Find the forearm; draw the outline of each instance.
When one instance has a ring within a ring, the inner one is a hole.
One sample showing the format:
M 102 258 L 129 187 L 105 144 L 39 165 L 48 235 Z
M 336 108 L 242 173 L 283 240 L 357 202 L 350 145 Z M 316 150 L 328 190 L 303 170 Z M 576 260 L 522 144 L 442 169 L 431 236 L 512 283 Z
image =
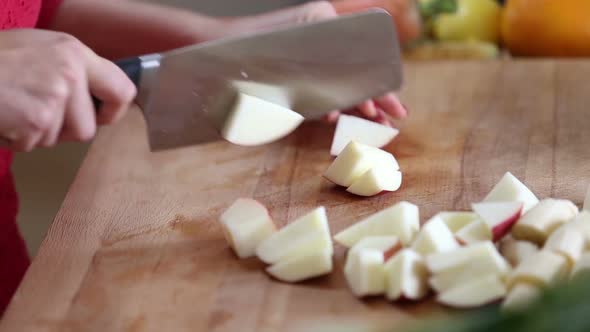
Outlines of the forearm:
M 124 57 L 168 50 L 215 38 L 219 33 L 221 22 L 216 19 L 183 10 L 132 1 L 86 0 L 64 0 L 48 28 L 52 30 L 61 31 L 75 36 L 102 56 L 113 59 Z

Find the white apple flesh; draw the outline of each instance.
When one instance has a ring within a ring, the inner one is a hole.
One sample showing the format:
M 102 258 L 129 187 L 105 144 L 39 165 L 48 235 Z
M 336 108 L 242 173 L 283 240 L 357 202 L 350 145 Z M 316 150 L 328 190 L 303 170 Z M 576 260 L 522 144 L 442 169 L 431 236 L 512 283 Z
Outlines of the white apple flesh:
M 455 235 L 457 241 L 463 245 L 486 241 L 493 241 L 493 235 L 491 230 L 487 223 L 480 219 L 476 219 L 476 220 L 465 226 L 456 232 Z
M 546 250 L 542 250 L 528 257 L 520 264 L 516 268 L 510 276 L 508 283 L 509 288 L 511 288 L 515 285 L 521 283 L 529 283 L 541 288 L 553 286 L 565 280 L 570 272 L 566 258 L 561 255 Z
M 500 252 L 513 267 L 517 266 L 525 259 L 529 256 L 534 254 L 539 251 L 539 247 L 535 244 L 529 241 L 525 241 L 517 240 L 510 236 L 506 236 L 499 244 Z
M 289 109 L 277 104 L 272 103 L 262 99 L 242 93 L 238 93 L 237 99 L 233 107 L 229 112 L 221 131 L 222 136 L 228 141 L 238 145 L 249 146 L 261 145 L 275 141 L 289 134 L 299 126 L 303 122 L 304 118 L 299 114 Z
M 368 170 L 377 165 L 383 165 L 392 172 L 399 170 L 399 165 L 392 154 L 377 148 L 352 141 L 347 145 L 324 173 L 324 177 L 330 181 L 340 186 L 349 187 Z
M 497 241 L 507 234 L 518 220 L 521 215 L 523 204 L 522 202 L 514 201 L 501 202 L 491 201 L 489 202 L 484 202 L 472 204 L 473 211 L 479 215 L 481 219 L 485 222 L 492 231 L 493 241 Z
M 583 210 L 571 221 L 567 225 L 577 228 L 584 236 L 586 241 L 586 250 L 590 250 L 590 211 Z
M 280 261 L 266 269 L 267 273 L 279 280 L 292 283 L 301 281 L 327 274 L 331 272 L 333 268 L 332 257 L 332 251 L 327 248 L 323 248 L 318 251 L 300 256 L 296 256 Z
M 573 270 L 571 274 L 571 278 L 576 278 L 582 276 L 586 276 L 586 277 L 590 276 L 590 252 L 585 252 L 576 263 Z
M 347 188 L 347 191 L 353 194 L 366 197 L 373 196 L 385 191 L 393 192 L 400 188 L 402 181 L 402 173 L 399 171 L 395 171 L 388 167 L 376 166 L 367 171 L 353 182 L 351 186 Z
M 578 208 L 570 200 L 553 199 L 549 198 L 541 201 L 533 208 L 523 215 L 520 219 L 514 226 L 512 230 L 512 235 L 517 239 L 530 241 L 542 246 L 550 234 L 559 227 L 573 218 L 578 214 Z
M 255 256 L 256 252 L 256 247 L 263 241 L 276 231 L 276 227 L 269 214 L 267 209 L 259 202 L 251 199 L 239 198 L 226 210 L 222 214 L 219 220 L 221 224 L 225 238 L 238 257 L 245 258 Z
M 580 257 L 586 245 L 586 240 L 583 233 L 579 231 L 579 229 L 568 224 L 564 224 L 551 234 L 544 245 L 544 250 L 549 250 L 564 256 L 567 260 L 570 268 L 574 266 L 576 262 Z
M 505 285 L 501 278 L 495 275 L 488 275 L 462 284 L 438 294 L 437 301 L 445 305 L 457 308 L 470 308 L 479 307 L 501 299 L 505 296 L 507 290 Z
M 534 285 L 526 283 L 520 283 L 513 286 L 505 298 L 502 304 L 502 311 L 520 311 L 525 309 L 529 307 L 534 301 L 538 299 L 541 295 L 542 290 L 538 287 Z
M 334 236 L 335 241 L 345 247 L 349 248 L 353 246 L 364 237 L 373 236 L 386 236 L 390 235 L 398 237 L 403 245 L 408 245 L 414 238 L 419 228 L 419 211 L 417 206 L 407 202 L 403 201 L 374 214 L 362 220 L 343 230 Z
M 379 124 L 378 123 L 354 116 L 353 116 L 343 114 L 339 116 L 331 148 L 331 155 L 336 156 L 340 153 L 349 142 L 353 141 L 375 147 L 380 148 L 388 144 L 399 132 L 397 129 Z
M 425 256 L 430 254 L 449 251 L 459 248 L 459 245 L 453 234 L 441 218 L 437 217 L 433 217 L 423 225 L 412 244 L 412 248 L 418 253 Z
M 468 263 L 445 270 L 434 275 L 429 280 L 429 284 L 435 291 L 439 293 L 470 281 L 476 279 L 484 277 L 488 275 L 497 275 L 503 280 L 507 279 L 510 270 L 504 267 L 500 268 L 495 264 L 497 263 L 490 264 L 490 260 L 482 259 L 483 260 L 473 259 Z
M 532 191 L 512 174 L 507 172 L 482 201 L 487 202 L 518 201 L 523 203 L 523 213 L 525 213 L 538 203 L 539 201 Z
M 496 274 L 504 275 L 510 271 L 510 266 L 498 252 L 496 248 L 492 242 L 486 241 L 472 244 L 447 252 L 433 254 L 426 256 L 426 263 L 429 270 L 432 274 L 437 274 L 452 269 L 461 267 L 476 261 L 483 265 L 488 265 L 496 271 Z
M 447 226 L 451 231 L 451 232 L 455 233 L 462 228 L 467 225 L 480 218 L 474 212 L 462 211 L 444 211 L 436 214 L 433 218 L 437 217 L 443 220 Z
M 331 252 L 333 249 L 326 213 L 324 207 L 319 207 L 289 224 L 270 236 L 257 247 L 256 253 L 259 258 L 266 263 L 270 264 L 274 264 L 282 260 L 297 256 L 302 256 L 309 253 L 317 252 L 326 248 Z
M 395 254 L 398 251 L 402 248 L 402 244 L 396 236 L 370 236 L 362 239 L 358 242 L 348 251 L 348 255 L 352 254 L 358 251 L 367 249 L 379 251 L 379 252 L 383 253 L 383 260 L 385 261 Z
M 421 299 L 427 295 L 429 290 L 427 281 L 429 276 L 424 260 L 420 254 L 410 249 L 403 249 L 385 263 L 385 271 L 387 288 L 386 295 L 388 299 L 394 301 L 402 298 L 412 300 L 417 300 Z

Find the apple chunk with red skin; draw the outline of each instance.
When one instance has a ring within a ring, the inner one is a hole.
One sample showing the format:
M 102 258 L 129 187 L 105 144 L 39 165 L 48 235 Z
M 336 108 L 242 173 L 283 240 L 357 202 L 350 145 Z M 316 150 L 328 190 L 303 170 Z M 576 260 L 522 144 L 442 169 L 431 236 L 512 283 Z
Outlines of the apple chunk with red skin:
M 242 93 L 238 93 L 235 104 L 229 112 L 221 130 L 221 135 L 228 141 L 238 145 L 249 146 L 261 145 L 275 141 L 289 134 L 303 122 L 304 118 L 299 114 L 278 104 L 272 103 L 257 97 Z
M 360 297 L 384 294 L 386 287 L 386 279 L 384 267 L 384 262 L 402 248 L 398 238 L 394 236 L 376 236 L 374 237 L 365 237 L 352 247 L 348 252 L 344 270 L 345 277 L 350 288 L 355 296 Z
M 523 203 L 523 213 L 525 213 L 538 203 L 539 201 L 532 191 L 510 172 L 506 172 L 499 182 L 497 183 L 484 199 L 483 202 L 494 202 L 517 201 Z
M 397 129 L 379 124 L 378 123 L 354 116 L 343 114 L 339 116 L 331 148 L 331 155 L 336 156 L 344 149 L 347 144 L 353 141 L 378 148 L 380 148 L 388 144 L 400 132 Z
M 510 231 L 512 227 L 518 220 L 520 218 L 523 207 L 523 202 L 514 202 L 510 201 L 508 202 L 484 202 L 471 204 L 473 211 L 476 212 L 492 231 L 493 241 L 496 241 L 500 239 Z
M 265 206 L 255 200 L 243 198 L 239 198 L 221 215 L 219 220 L 221 224 L 225 238 L 238 257 L 245 258 L 255 256 L 257 246 L 276 231 L 276 227 L 269 214 Z

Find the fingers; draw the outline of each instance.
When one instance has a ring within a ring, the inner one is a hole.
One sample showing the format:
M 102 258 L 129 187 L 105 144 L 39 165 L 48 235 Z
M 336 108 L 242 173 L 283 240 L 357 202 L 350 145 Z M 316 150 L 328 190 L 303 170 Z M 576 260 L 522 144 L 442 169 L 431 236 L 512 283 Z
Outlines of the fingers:
M 59 138 L 63 141 L 86 141 L 92 139 L 96 132 L 96 117 L 90 95 L 88 92 L 88 83 L 84 74 L 71 88 L 71 95 L 66 106 L 65 117 L 63 121 L 63 129 Z
M 408 113 L 406 109 L 403 104 L 399 101 L 398 97 L 393 93 L 389 93 L 375 99 L 378 106 L 387 114 L 397 119 L 402 119 L 407 117 Z
M 361 114 L 370 119 L 372 119 L 376 117 L 378 113 L 377 114 L 377 109 L 373 100 L 369 100 L 362 103 L 358 106 L 358 108 L 361 113 Z
M 333 123 L 336 122 L 340 114 L 340 111 L 332 111 L 328 113 L 325 118 L 325 121 L 329 123 Z
M 121 118 L 132 103 L 136 93 L 136 89 L 133 83 L 125 74 L 122 70 L 113 63 L 103 58 L 97 56 L 93 56 L 88 63 L 88 81 L 89 89 L 93 96 L 101 100 L 102 104 L 99 110 L 97 110 L 97 123 L 101 125 L 113 123 Z

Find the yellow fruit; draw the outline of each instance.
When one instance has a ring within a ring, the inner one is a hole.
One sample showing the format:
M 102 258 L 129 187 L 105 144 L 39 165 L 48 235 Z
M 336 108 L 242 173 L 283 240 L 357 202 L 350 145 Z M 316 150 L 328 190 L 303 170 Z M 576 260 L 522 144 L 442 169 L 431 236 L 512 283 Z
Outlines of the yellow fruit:
M 455 41 L 476 40 L 497 43 L 500 37 L 500 30 L 501 8 L 497 2 L 493 0 L 457 0 L 457 9 L 455 13 L 444 13 L 439 15 L 434 19 L 433 26 L 433 33 L 437 39 L 447 41 Z

